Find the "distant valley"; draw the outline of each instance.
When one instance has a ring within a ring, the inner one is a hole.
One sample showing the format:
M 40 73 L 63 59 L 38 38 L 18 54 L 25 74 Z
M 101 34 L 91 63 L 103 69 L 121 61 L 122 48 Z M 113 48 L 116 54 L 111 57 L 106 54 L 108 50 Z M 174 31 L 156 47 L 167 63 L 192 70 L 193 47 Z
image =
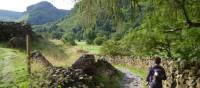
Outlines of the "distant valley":
M 21 17 L 22 16 L 22 12 L 18 12 L 5 10 L 0 10 L 0 20 L 3 21 L 15 21 Z
M 25 12 L 16 12 L 12 11 L 0 10 L 0 20 L 3 21 L 24 21 L 30 24 L 35 25 L 42 25 L 46 23 L 51 22 L 57 21 L 57 20 L 62 18 L 68 15 L 70 12 L 71 11 L 67 10 L 58 9 L 50 3 L 45 1 L 29 6 Z

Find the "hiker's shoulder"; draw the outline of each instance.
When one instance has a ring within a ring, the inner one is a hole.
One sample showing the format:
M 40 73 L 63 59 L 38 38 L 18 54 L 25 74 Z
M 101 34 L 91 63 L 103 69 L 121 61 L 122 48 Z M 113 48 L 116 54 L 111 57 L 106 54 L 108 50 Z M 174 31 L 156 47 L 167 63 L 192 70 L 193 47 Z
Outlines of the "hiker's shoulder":
M 165 69 L 161 66 L 159 65 L 155 65 L 151 68 L 156 69 Z
M 164 71 L 166 70 L 161 66 L 159 66 L 159 70 L 160 68 L 163 72 Z

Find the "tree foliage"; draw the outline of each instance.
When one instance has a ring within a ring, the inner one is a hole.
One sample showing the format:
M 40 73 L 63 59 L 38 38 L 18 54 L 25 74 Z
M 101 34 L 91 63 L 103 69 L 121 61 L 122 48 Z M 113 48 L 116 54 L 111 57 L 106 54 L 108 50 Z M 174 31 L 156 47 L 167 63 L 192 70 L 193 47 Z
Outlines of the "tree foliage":
M 94 41 L 95 37 L 97 37 L 93 35 L 104 35 L 108 39 L 112 39 L 116 41 L 109 41 L 103 44 L 102 52 L 105 54 L 114 56 L 115 55 L 139 55 L 146 56 L 144 55 L 151 56 L 158 55 L 166 58 L 175 59 L 180 58 L 185 59 L 200 58 L 200 56 L 196 53 L 199 53 L 199 46 L 198 48 L 199 43 L 198 39 L 200 35 L 199 33 L 200 25 L 200 0 L 81 0 L 79 4 L 79 11 L 81 12 L 80 23 L 84 29 L 84 32 L 88 35 L 84 37 L 89 40 Z
M 42 25 L 38 25 L 32 26 L 33 30 L 34 31 L 38 33 L 39 34 L 43 35 L 44 38 L 61 39 L 64 33 L 64 30 L 59 27 L 54 23 L 47 23 L 49 24 Z

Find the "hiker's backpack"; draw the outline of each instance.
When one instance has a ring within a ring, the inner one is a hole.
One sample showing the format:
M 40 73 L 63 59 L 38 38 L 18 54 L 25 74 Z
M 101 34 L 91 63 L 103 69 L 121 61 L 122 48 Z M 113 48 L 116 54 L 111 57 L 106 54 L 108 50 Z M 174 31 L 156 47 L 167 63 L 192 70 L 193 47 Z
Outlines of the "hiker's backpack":
M 162 80 L 164 76 L 163 69 L 159 68 L 156 68 L 152 71 L 154 71 L 153 77 L 153 81 L 161 81 Z

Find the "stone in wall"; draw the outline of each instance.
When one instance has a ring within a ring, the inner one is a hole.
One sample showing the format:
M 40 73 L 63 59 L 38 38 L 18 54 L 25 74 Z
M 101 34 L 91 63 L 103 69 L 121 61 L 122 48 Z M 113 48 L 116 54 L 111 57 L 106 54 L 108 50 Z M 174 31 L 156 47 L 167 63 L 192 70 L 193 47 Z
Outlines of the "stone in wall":
M 200 79 L 199 77 L 196 81 L 196 84 L 197 82 L 196 88 L 200 88 Z
M 84 69 L 84 72 L 91 75 L 94 75 L 96 71 L 96 69 L 94 65 L 95 65 L 95 59 L 94 55 L 86 54 L 82 55 L 72 66 L 72 68 L 77 69 Z

